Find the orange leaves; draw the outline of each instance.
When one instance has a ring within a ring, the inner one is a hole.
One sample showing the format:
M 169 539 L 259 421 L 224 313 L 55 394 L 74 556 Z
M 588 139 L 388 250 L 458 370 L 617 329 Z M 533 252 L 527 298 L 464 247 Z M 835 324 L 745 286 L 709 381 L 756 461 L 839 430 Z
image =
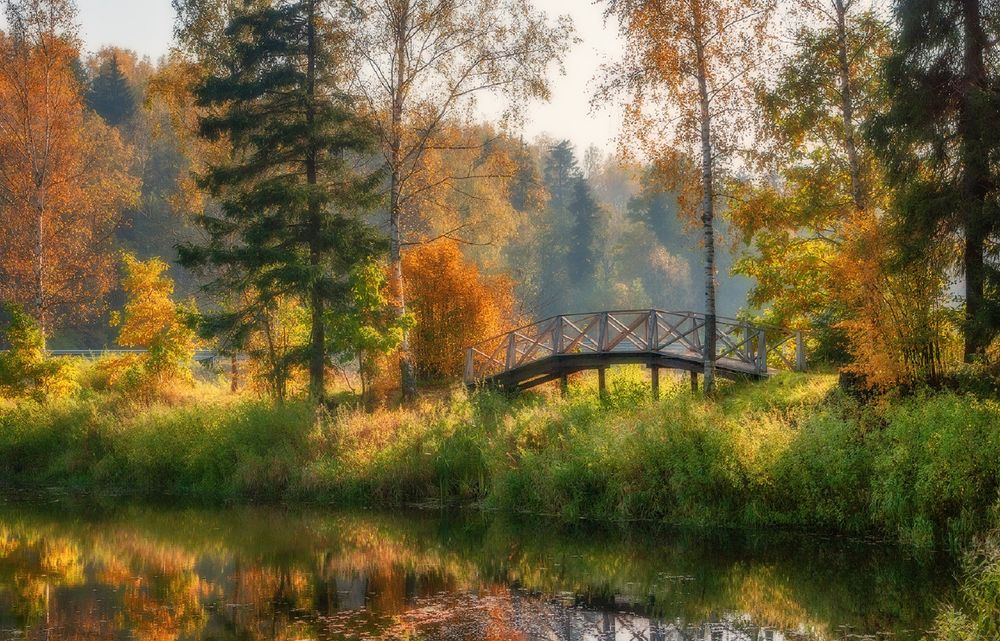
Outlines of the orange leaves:
M 438 242 L 418 247 L 404 255 L 404 268 L 408 276 L 407 296 L 417 323 L 410 337 L 417 368 L 425 377 L 458 377 L 462 371 L 465 347 L 508 330 L 516 318 L 513 282 L 505 276 L 485 276 L 475 264 L 465 259 L 456 244 L 451 242 Z
M 886 388 L 940 375 L 953 363 L 960 362 L 960 341 L 950 312 L 942 303 L 942 293 L 947 286 L 941 257 L 930 255 L 924 264 L 898 267 L 893 259 L 894 246 L 882 220 L 870 212 L 857 212 L 846 222 L 844 243 L 832 264 L 833 277 L 838 284 L 837 294 L 852 314 L 838 325 L 848 336 L 853 362 L 846 369 L 862 376 L 871 387 Z
M 131 153 L 116 133 L 95 116 L 84 111 L 80 87 L 72 68 L 78 52 L 72 39 L 49 32 L 27 34 L 19 40 L 0 34 L 0 298 L 23 304 L 46 327 L 69 317 L 77 322 L 98 310 L 104 295 L 112 285 L 115 271 L 107 243 L 118 221 L 121 208 L 136 201 L 139 181 L 127 172 Z

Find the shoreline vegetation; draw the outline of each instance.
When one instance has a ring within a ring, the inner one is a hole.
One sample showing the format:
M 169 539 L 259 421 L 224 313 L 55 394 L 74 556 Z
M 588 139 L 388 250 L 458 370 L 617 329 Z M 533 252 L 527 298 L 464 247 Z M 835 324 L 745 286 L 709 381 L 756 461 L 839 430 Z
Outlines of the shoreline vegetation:
M 789 528 L 896 540 L 905 545 L 959 549 L 996 524 L 1000 480 L 1000 403 L 991 398 L 952 391 L 930 391 L 858 401 L 839 389 L 836 374 L 779 374 L 763 384 L 725 384 L 714 401 L 692 395 L 681 377 L 667 379 L 659 401 L 651 400 L 645 371 L 635 367 L 611 370 L 608 394 L 602 402 L 593 379 L 577 377 L 566 400 L 546 391 L 509 398 L 497 393 L 447 388 L 409 408 L 365 410 L 346 403 L 332 408 L 299 399 L 279 404 L 228 393 L 223 381 L 198 383 L 183 396 L 167 401 L 136 403 L 117 393 L 88 390 L 60 400 L 0 402 L 0 484 L 14 492 L 85 494 L 137 499 L 173 497 L 213 504 L 303 502 L 359 507 L 391 507 L 409 504 L 473 505 L 486 510 L 543 514 L 562 520 L 645 521 L 682 525 Z

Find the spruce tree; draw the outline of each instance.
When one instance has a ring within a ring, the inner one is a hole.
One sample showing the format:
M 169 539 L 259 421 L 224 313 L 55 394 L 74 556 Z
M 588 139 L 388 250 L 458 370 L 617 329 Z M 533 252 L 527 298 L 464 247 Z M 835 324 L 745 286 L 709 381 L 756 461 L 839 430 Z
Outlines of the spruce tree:
M 549 207 L 555 210 L 564 210 L 569 207 L 574 195 L 574 190 L 577 179 L 582 176 L 572 145 L 567 139 L 554 144 L 550 149 L 546 159 L 544 171 L 544 181 L 550 197 Z
M 923 261 L 931 250 L 957 243 L 963 248 L 956 255 L 956 266 L 964 273 L 966 284 L 965 361 L 970 361 L 982 354 L 1000 331 L 1000 272 L 997 268 L 998 238 L 1000 234 L 1000 172 L 995 161 L 1000 155 L 1000 130 L 996 123 L 1000 107 L 1000 74 L 990 60 L 1000 33 L 995 3 L 978 0 L 897 0 L 896 9 L 898 32 L 885 72 L 892 108 L 872 121 L 869 132 L 887 163 L 890 180 L 897 189 L 901 246 L 911 261 Z
M 572 198 L 569 209 L 572 220 L 572 231 L 568 241 L 568 266 L 571 279 L 582 295 L 586 296 L 591 293 L 590 288 L 593 284 L 596 265 L 595 254 L 596 235 L 601 209 L 586 178 L 580 176 L 574 181 Z
M 543 172 L 543 182 L 548 195 L 545 217 L 544 247 L 538 258 L 540 264 L 539 295 L 538 308 L 543 313 L 556 314 L 571 311 L 567 308 L 571 301 L 569 289 L 572 284 L 569 266 L 570 247 L 574 230 L 570 208 L 573 202 L 576 182 L 583 178 L 572 145 L 567 139 L 552 146 L 545 157 Z
M 208 76 L 196 91 L 199 104 L 209 112 L 200 121 L 201 134 L 208 139 L 226 138 L 233 148 L 229 162 L 212 166 L 200 178 L 200 184 L 221 202 L 220 214 L 200 219 L 210 239 L 203 245 L 186 244 L 179 247 L 180 261 L 186 266 L 213 271 L 215 279 L 207 288 L 222 293 L 253 292 L 250 303 L 204 318 L 204 333 L 225 336 L 236 346 L 252 329 L 261 309 L 275 304 L 282 297 L 296 297 L 310 309 L 310 344 L 299 356 L 308 363 L 311 397 L 323 399 L 326 356 L 324 313 L 350 304 L 349 271 L 382 249 L 381 237 L 359 215 L 378 204 L 379 174 L 355 170 L 360 158 L 370 154 L 374 140 L 369 126 L 357 115 L 348 96 L 339 91 L 337 48 L 343 41 L 333 24 L 325 19 L 321 0 L 284 0 L 235 16 L 227 26 L 226 35 L 233 46 L 223 74 Z
M 110 58 L 102 62 L 87 92 L 86 99 L 87 106 L 101 116 L 108 125 L 117 127 L 128 121 L 134 113 L 136 108 L 136 100 L 128 81 L 120 68 L 116 54 L 112 54 Z

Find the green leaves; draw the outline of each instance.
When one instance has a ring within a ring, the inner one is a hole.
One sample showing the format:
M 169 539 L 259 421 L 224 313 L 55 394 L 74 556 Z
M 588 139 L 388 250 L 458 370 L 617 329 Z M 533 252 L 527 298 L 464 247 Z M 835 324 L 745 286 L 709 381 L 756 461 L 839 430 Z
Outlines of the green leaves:
M 360 217 L 380 202 L 379 172 L 364 168 L 375 144 L 370 124 L 357 115 L 350 98 L 341 91 L 337 80 L 342 74 L 335 51 L 343 39 L 336 22 L 327 18 L 321 0 L 286 0 L 236 11 L 225 30 L 232 44 L 217 71 L 208 75 L 196 90 L 198 104 L 208 112 L 200 119 L 200 132 L 205 139 L 230 141 L 230 159 L 210 166 L 198 181 L 221 205 L 219 215 L 200 219 L 209 237 L 207 244 L 179 246 L 180 263 L 209 272 L 215 277 L 206 289 L 225 297 L 229 309 L 218 319 L 206 319 L 203 328 L 224 338 L 228 348 L 239 349 L 255 329 L 265 328 L 279 299 L 294 299 L 309 308 L 309 346 L 268 347 L 268 362 L 286 372 L 291 355 L 309 361 L 313 393 L 320 396 L 327 343 L 323 338 L 324 308 L 339 311 L 351 307 L 350 270 L 383 249 L 382 237 Z
M 18 305 L 8 304 L 4 310 L 10 319 L 3 333 L 3 337 L 9 348 L 0 352 L 0 394 L 16 398 L 26 396 L 43 397 L 52 392 L 67 393 L 75 386 L 68 375 L 67 368 L 59 361 L 47 358 L 45 351 L 45 339 L 38 323 Z

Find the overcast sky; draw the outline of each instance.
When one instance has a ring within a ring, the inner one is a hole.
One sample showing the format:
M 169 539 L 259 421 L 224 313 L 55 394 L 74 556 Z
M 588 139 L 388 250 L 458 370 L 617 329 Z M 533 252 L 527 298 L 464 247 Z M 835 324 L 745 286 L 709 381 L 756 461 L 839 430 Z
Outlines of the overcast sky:
M 529 139 L 543 133 L 558 139 L 568 138 L 576 144 L 581 157 L 587 146 L 594 144 L 611 152 L 617 130 L 620 111 L 613 108 L 591 114 L 589 106 L 590 86 L 601 63 L 610 55 L 615 55 L 618 44 L 614 25 L 605 29 L 601 8 L 592 4 L 591 0 L 534 0 L 536 5 L 551 15 L 568 14 L 572 16 L 581 42 L 572 49 L 567 56 L 565 76 L 552 76 L 552 101 L 530 105 L 526 113 L 524 135 Z M 92 52 L 104 45 L 112 44 L 134 50 L 155 60 L 166 52 L 171 44 L 173 17 L 170 0 L 78 0 L 79 20 L 85 48 Z

